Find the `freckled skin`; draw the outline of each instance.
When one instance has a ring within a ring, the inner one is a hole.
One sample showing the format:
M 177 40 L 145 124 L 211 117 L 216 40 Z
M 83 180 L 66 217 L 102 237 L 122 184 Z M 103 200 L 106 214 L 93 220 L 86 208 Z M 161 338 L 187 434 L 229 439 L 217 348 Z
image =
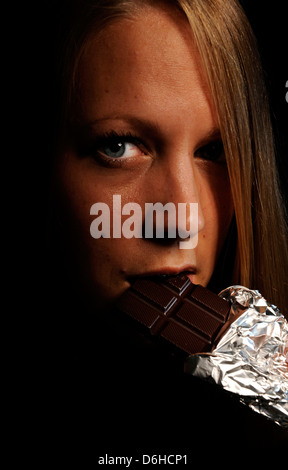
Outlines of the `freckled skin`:
M 74 111 L 81 126 L 92 127 L 97 134 L 111 131 L 136 133 L 145 144 L 147 150 L 125 160 L 122 166 L 102 166 L 95 157 L 80 158 L 69 133 L 57 164 L 57 176 L 61 194 L 60 210 L 66 222 L 67 235 L 70 239 L 71 253 L 83 282 L 90 286 L 98 300 L 105 303 L 115 298 L 128 287 L 130 276 L 153 271 L 167 267 L 177 269 L 188 265 L 194 266 L 193 282 L 206 286 L 209 281 L 233 215 L 233 207 L 226 165 L 195 158 L 195 153 L 201 143 L 217 125 L 215 114 L 201 69 L 197 52 L 186 20 L 181 15 L 147 6 L 145 13 L 130 19 L 120 19 L 107 26 L 93 38 L 80 64 L 80 90 L 78 104 Z M 93 218 L 90 214 L 90 207 L 96 202 L 105 202 L 111 209 L 113 194 L 121 194 L 122 206 L 129 202 L 136 202 L 144 209 L 145 202 L 173 202 L 176 206 L 180 202 L 197 202 L 199 206 L 198 246 L 191 250 L 180 250 L 178 242 L 168 245 L 145 239 L 92 239 L 89 229 Z

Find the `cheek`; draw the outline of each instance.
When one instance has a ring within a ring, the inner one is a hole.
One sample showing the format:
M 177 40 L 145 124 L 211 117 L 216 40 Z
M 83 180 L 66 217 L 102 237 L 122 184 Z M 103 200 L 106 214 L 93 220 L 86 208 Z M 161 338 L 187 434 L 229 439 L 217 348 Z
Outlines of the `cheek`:
M 121 277 L 125 273 L 126 267 L 132 259 L 135 263 L 135 252 L 138 241 L 128 240 L 124 238 L 118 239 L 104 238 L 96 239 L 91 236 L 90 229 L 93 221 L 98 217 L 90 214 L 91 206 L 97 202 L 102 202 L 109 208 L 110 220 L 110 230 L 112 230 L 113 222 L 113 212 L 112 207 L 113 195 L 122 192 L 122 204 L 126 203 L 132 189 L 127 186 L 119 190 L 119 184 L 108 184 L 107 180 L 81 163 L 68 154 L 60 163 L 57 170 L 56 195 L 55 203 L 62 228 L 62 237 L 65 250 L 72 266 L 71 275 L 76 276 L 79 282 L 95 292 L 96 297 L 105 299 L 110 298 L 119 293 L 123 288 Z
M 211 244 L 215 245 L 215 249 L 218 253 L 222 246 L 227 234 L 227 232 L 233 216 L 234 208 L 228 173 L 226 167 L 215 167 L 204 174 L 203 173 L 199 183 L 200 191 L 200 197 L 205 223 L 205 227 L 203 233 L 205 237 L 209 239 Z
M 220 239 L 225 239 L 234 211 L 234 205 L 232 197 L 229 178 L 226 168 L 225 171 L 221 172 L 220 177 L 217 183 L 215 183 L 216 188 L 215 191 L 215 201 L 216 209 L 220 226 L 220 233 L 221 231 Z
M 226 169 L 218 169 L 214 171 L 201 171 L 198 175 L 199 198 L 203 214 L 204 222 L 204 228 L 199 234 L 198 241 L 198 245 L 196 249 L 196 257 L 198 265 L 201 266 L 201 273 L 196 281 L 206 287 L 212 275 L 225 240 L 233 216 L 234 210 L 230 187 L 229 179 Z

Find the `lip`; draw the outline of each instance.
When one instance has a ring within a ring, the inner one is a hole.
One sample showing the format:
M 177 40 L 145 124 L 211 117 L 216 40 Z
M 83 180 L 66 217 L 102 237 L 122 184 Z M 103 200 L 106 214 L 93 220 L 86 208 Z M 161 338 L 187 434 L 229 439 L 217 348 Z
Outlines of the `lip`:
M 187 265 L 180 267 L 165 267 L 141 273 L 134 275 L 128 277 L 129 283 L 131 280 L 131 282 L 138 278 L 141 278 L 155 276 L 171 276 L 175 275 L 183 274 L 187 275 L 190 279 L 197 273 L 197 270 L 195 266 Z

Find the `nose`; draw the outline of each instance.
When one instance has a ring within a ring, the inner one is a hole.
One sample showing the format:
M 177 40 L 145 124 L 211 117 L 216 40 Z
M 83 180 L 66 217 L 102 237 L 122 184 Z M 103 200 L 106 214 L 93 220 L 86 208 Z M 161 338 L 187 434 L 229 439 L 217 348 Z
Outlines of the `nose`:
M 150 200 L 153 199 L 152 202 L 145 204 L 145 218 L 143 228 L 143 236 L 158 243 L 173 244 L 177 240 L 181 248 L 193 248 L 197 245 L 198 234 L 204 227 L 204 217 L 202 209 L 196 175 L 195 165 L 191 156 L 187 154 L 175 155 L 157 162 L 152 170 L 153 176 L 150 181 L 151 185 Z

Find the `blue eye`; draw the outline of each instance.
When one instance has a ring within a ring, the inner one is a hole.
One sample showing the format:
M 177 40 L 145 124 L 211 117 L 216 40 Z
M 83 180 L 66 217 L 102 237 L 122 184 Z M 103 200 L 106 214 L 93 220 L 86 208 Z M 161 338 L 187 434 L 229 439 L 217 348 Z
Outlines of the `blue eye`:
M 117 133 L 113 130 L 100 135 L 88 136 L 85 143 L 85 134 L 82 143 L 81 140 L 81 134 L 79 141 L 76 141 L 77 149 L 78 154 L 84 157 L 89 157 L 93 159 L 98 163 L 104 165 L 112 166 L 115 164 L 117 168 L 125 162 L 125 164 L 133 164 L 145 156 L 149 155 L 147 148 L 143 141 L 129 132 L 125 133 Z
M 125 142 L 121 141 L 116 141 L 109 143 L 109 145 L 103 145 L 99 150 L 105 154 L 106 155 L 112 158 L 118 158 L 122 157 L 125 153 L 127 144 Z
M 139 140 L 134 137 L 130 136 L 119 136 L 113 135 L 102 138 L 98 145 L 98 152 L 107 158 L 108 157 L 112 159 L 128 158 L 141 156 L 146 153 L 142 149 L 143 146 Z

